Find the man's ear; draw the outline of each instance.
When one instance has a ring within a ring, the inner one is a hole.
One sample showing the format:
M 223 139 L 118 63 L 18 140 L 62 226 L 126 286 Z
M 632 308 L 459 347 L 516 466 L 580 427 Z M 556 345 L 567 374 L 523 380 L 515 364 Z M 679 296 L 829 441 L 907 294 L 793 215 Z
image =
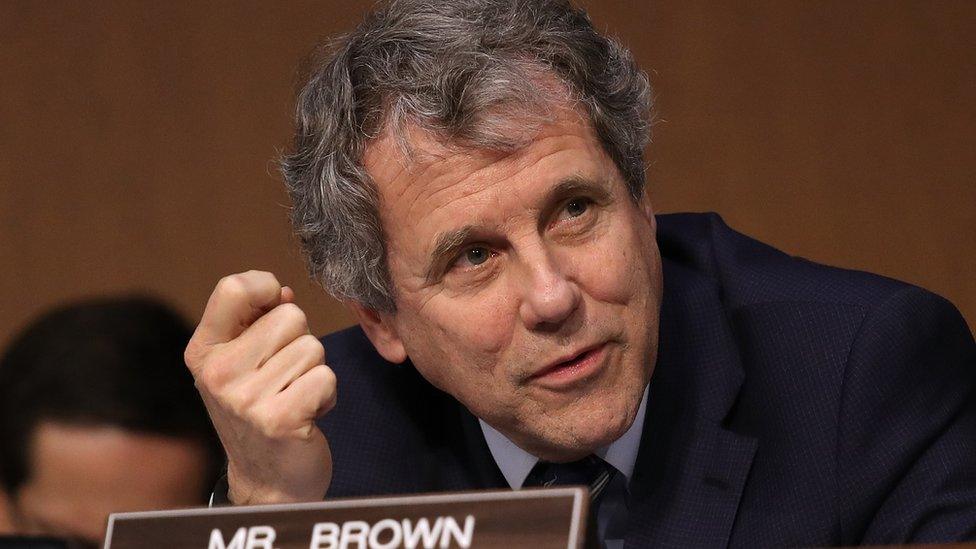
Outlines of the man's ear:
M 398 364 L 404 362 L 407 356 L 403 343 L 393 322 L 392 316 L 387 313 L 382 313 L 358 303 L 351 302 L 347 304 L 355 314 L 363 330 L 380 355 L 389 362 Z
M 649 193 L 645 190 L 640 199 L 639 207 L 644 215 L 648 220 L 651 226 L 651 229 L 656 232 L 656 220 L 650 199 Z

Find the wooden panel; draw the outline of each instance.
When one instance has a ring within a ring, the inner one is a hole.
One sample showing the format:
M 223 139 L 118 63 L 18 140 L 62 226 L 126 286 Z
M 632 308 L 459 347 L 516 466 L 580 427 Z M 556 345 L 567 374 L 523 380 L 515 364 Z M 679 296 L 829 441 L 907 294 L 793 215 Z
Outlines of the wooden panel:
M 976 153 L 976 2 L 853 2 L 832 0 L 823 2 L 653 2 L 622 5 L 592 2 L 592 14 L 631 46 L 650 73 L 658 96 L 658 124 L 648 156 L 651 194 L 659 211 L 719 211 L 733 227 L 795 254 L 829 264 L 876 272 L 927 287 L 951 299 L 963 312 L 972 327 L 976 322 Z M 643 10 L 641 17 L 627 16 L 626 10 Z
M 318 38 L 349 27 L 369 2 L 90 2 L 6 0 L 0 8 L 0 204 L 0 343 L 35 313 L 65 299 L 99 293 L 147 289 L 171 299 L 188 315 L 197 318 L 215 281 L 224 274 L 249 268 L 270 269 L 294 287 L 317 333 L 349 324 L 350 317 L 308 281 L 286 222 L 286 198 L 271 160 L 289 138 L 296 65 Z M 976 4 L 968 1 L 816 2 L 682 2 L 590 2 L 595 21 L 631 45 L 657 87 L 659 120 L 648 158 L 652 197 L 659 211 L 716 210 L 733 226 L 792 252 L 828 263 L 878 272 L 926 286 L 954 300 L 972 324 L 976 319 L 976 185 L 973 181 L 976 133 L 976 72 L 974 67 Z

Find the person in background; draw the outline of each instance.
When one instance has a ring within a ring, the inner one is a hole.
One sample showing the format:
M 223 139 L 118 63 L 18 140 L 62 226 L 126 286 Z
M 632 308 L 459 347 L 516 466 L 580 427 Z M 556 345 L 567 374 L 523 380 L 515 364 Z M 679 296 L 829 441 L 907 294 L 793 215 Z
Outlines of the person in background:
M 108 515 L 113 512 L 161 509 L 203 505 L 223 460 L 206 411 L 183 364 L 182 353 L 191 333 L 185 321 L 167 306 L 148 297 L 99 298 L 65 306 L 45 314 L 14 338 L 0 360 L 0 535 L 47 536 L 73 540 L 83 546 L 101 543 Z

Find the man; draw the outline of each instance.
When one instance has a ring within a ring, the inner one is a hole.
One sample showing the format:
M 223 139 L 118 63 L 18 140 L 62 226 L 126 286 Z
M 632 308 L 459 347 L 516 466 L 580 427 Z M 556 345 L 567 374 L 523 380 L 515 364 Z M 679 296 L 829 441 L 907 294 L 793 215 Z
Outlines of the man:
M 602 482 L 595 504 L 597 537 L 610 546 L 822 545 L 964 538 L 976 533 L 974 343 L 965 323 L 950 304 L 922 290 L 872 275 L 831 269 L 789 257 L 728 229 L 716 215 L 653 216 L 644 188 L 642 151 L 648 137 L 649 85 L 625 49 L 595 32 L 584 14 L 561 1 L 457 0 L 449 2 L 400 1 L 386 4 L 318 61 L 300 99 L 294 151 L 284 160 L 284 174 L 294 204 L 293 219 L 314 276 L 358 315 L 359 327 L 326 337 L 321 343 L 310 335 L 293 293 L 268 273 L 250 272 L 224 278 L 217 286 L 185 355 L 228 453 L 228 501 L 238 504 L 310 500 L 340 496 L 538 485 L 589 467 Z
M 203 504 L 221 460 L 218 446 L 191 379 L 181 364 L 181 353 L 191 333 L 184 320 L 162 304 L 146 298 L 94 299 L 66 306 L 45 314 L 16 337 L 0 361 L 0 524 L 7 525 L 0 532 L 34 536 L 46 535 L 80 542 L 84 546 L 100 546 L 110 512 L 173 508 Z

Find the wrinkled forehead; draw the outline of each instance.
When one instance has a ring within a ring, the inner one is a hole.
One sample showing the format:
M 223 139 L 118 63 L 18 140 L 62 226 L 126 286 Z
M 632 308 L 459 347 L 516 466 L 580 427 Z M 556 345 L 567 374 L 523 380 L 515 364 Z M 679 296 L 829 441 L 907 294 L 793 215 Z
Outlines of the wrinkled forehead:
M 367 133 L 366 150 L 377 144 L 394 143 L 404 160 L 422 164 L 425 160 L 438 159 L 444 154 L 483 152 L 509 153 L 527 145 L 545 125 L 550 124 L 565 111 L 583 112 L 582 106 L 569 85 L 550 70 L 533 61 L 518 62 L 518 72 L 493 79 L 478 79 L 447 94 L 441 93 L 420 94 L 416 96 L 387 96 L 381 102 L 381 107 L 369 118 L 377 120 L 377 127 L 362 127 Z
M 557 124 L 572 124 L 593 131 L 588 117 L 577 103 L 571 100 L 561 91 L 559 101 L 551 101 L 529 111 L 511 110 L 499 110 L 486 115 L 480 130 L 457 135 L 429 128 L 417 122 L 393 123 L 386 124 L 381 132 L 365 145 L 361 163 L 379 191 L 388 182 L 401 177 L 422 175 L 428 180 L 440 170 L 473 162 L 496 161 L 516 155 L 534 142 L 546 136 L 548 130 Z

